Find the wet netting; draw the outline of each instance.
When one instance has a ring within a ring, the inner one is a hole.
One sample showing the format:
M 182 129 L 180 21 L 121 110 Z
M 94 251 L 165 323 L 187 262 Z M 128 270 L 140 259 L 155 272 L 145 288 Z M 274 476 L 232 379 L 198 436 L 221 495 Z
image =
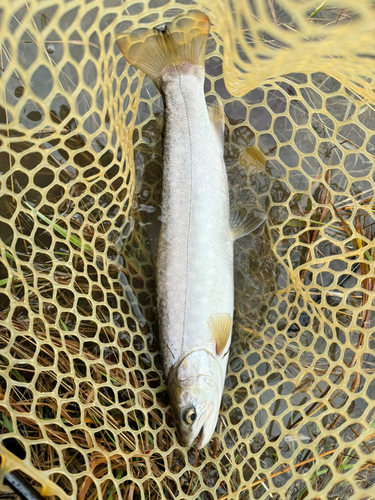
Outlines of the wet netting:
M 267 500 L 338 499 L 371 499 L 375 493 L 375 356 L 374 193 L 375 117 L 374 104 L 375 10 L 373 0 L 247 0 L 151 1 L 83 0 L 4 1 L 0 3 L 0 431 L 1 481 L 14 470 L 50 500 L 263 499 Z M 205 90 L 208 102 L 220 97 L 226 113 L 225 154 L 233 207 L 241 212 L 258 203 L 268 212 L 267 224 L 235 244 L 235 272 L 236 306 L 232 347 L 224 393 L 216 431 L 208 446 L 202 450 L 181 447 L 172 419 L 159 356 L 154 261 L 161 211 L 163 101 L 152 82 L 125 62 L 115 43 L 115 34 L 142 26 L 152 27 L 192 8 L 191 4 L 208 14 L 213 25 L 207 45 Z M 3 483 L 0 498 L 16 500 L 17 495 Z

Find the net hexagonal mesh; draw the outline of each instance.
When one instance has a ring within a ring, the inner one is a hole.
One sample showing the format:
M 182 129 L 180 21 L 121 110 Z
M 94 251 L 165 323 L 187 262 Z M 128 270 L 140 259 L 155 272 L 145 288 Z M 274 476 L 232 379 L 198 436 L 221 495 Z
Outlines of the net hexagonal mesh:
M 1 249 L 0 278 L 0 432 L 1 478 L 16 468 L 50 499 L 230 499 L 374 498 L 375 408 L 374 222 L 373 218 L 375 134 L 374 87 L 374 5 L 372 1 L 202 0 L 198 3 L 157 0 L 147 2 L 32 0 L 3 2 L 0 9 L 0 227 Z M 256 201 L 268 211 L 268 224 L 235 244 L 236 309 L 233 341 L 222 405 L 214 438 L 204 450 L 180 447 L 168 405 L 158 349 L 154 254 L 161 212 L 162 144 L 159 122 L 163 114 L 163 102 L 153 83 L 125 62 L 114 42 L 114 32 L 159 24 L 191 8 L 192 4 L 207 13 L 213 25 L 207 46 L 205 91 L 209 102 L 216 94 L 223 102 L 226 115 L 225 152 L 232 202 L 240 211 Z M 16 498 L 4 484 L 4 498 Z

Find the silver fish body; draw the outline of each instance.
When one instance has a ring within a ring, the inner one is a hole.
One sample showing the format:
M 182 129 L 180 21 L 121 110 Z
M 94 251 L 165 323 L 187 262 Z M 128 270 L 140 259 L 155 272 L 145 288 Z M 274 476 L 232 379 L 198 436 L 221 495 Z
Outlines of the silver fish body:
M 204 429 L 199 445 L 204 446 L 210 438 L 216 424 L 223 388 L 227 363 L 230 335 L 223 352 L 219 355 L 209 321 L 212 315 L 221 314 L 233 315 L 233 241 L 229 221 L 229 203 L 227 178 L 223 155 L 223 147 L 209 116 L 203 92 L 204 71 L 202 67 L 185 67 L 185 73 L 166 76 L 162 88 L 165 96 L 166 116 L 163 175 L 163 210 L 166 220 L 162 227 L 157 260 L 158 306 L 160 317 L 162 354 L 167 384 L 174 400 L 182 381 L 189 380 L 186 391 L 180 391 L 179 401 L 174 404 L 176 413 L 190 407 L 197 408 L 196 396 L 190 397 L 188 386 L 211 392 L 206 406 L 212 405 L 216 413 L 211 419 L 209 429 Z M 186 445 L 190 445 L 204 424 L 197 418 L 195 431 L 185 432 L 179 428 Z
M 223 155 L 223 138 L 224 124 L 222 107 L 216 105 L 207 110 L 203 89 L 205 47 L 210 25 L 207 16 L 197 11 L 190 11 L 157 30 L 141 30 L 117 37 L 118 45 L 128 61 L 148 75 L 156 84 L 164 96 L 166 121 L 164 149 L 163 196 L 163 221 L 157 259 L 158 306 L 160 319 L 160 340 L 164 369 L 172 410 L 183 444 L 189 447 L 197 436 L 199 449 L 205 446 L 213 434 L 217 421 L 224 383 L 231 337 L 234 300 L 233 269 L 233 241 L 259 226 L 264 220 L 263 215 L 256 215 L 244 226 L 236 217 L 230 221 L 228 185 Z

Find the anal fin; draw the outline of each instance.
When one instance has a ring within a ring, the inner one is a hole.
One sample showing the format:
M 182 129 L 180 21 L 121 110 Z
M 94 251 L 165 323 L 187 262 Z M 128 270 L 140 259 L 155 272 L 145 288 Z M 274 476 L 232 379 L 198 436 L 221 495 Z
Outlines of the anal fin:
M 208 105 L 208 111 L 210 120 L 213 127 L 218 138 L 220 146 L 223 150 L 224 147 L 224 129 L 225 125 L 224 116 L 224 109 L 222 103 L 217 99 L 212 103 Z
M 232 329 L 232 320 L 231 316 L 227 313 L 218 313 L 210 316 L 209 325 L 214 339 L 216 344 L 216 349 L 217 355 L 221 355 L 231 335 Z

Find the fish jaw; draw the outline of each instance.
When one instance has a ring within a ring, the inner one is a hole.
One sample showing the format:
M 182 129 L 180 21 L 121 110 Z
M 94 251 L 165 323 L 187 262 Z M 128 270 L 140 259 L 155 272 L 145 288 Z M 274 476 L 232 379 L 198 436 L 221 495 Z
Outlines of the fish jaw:
M 204 448 L 209 442 L 215 429 L 217 423 L 218 413 L 214 412 L 214 408 L 212 406 L 211 412 L 207 415 L 205 423 L 198 434 L 198 439 L 197 448 L 200 449 Z

